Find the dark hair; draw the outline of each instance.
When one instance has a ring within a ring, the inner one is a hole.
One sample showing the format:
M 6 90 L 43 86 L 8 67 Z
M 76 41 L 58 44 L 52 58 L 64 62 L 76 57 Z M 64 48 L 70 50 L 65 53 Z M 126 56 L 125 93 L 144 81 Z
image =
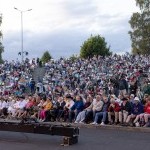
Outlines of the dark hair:
M 128 99 L 124 97 L 123 99 L 122 97 L 122 101 L 127 101 Z

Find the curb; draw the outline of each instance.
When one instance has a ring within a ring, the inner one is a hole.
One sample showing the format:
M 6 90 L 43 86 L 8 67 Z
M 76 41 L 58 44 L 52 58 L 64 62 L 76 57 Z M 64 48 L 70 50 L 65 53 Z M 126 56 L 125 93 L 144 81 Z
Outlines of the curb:
M 104 126 L 98 125 L 82 124 L 67 123 L 61 122 L 49 122 L 49 124 L 60 125 L 65 125 L 63 126 L 67 125 L 65 126 L 70 125 L 76 127 L 78 127 L 82 129 L 83 128 L 98 129 L 111 130 L 126 131 L 137 132 L 150 133 L 150 128 L 148 127 L 127 127 L 116 125 L 102 125 Z

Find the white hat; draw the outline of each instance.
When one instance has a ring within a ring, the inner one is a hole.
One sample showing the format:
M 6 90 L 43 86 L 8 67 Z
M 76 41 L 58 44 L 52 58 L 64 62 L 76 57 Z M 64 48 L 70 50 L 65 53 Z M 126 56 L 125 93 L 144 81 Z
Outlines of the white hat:
M 134 97 L 134 94 L 129 95 L 132 97 Z
M 134 101 L 139 101 L 140 102 L 139 98 L 137 96 L 136 98 L 135 96 Z

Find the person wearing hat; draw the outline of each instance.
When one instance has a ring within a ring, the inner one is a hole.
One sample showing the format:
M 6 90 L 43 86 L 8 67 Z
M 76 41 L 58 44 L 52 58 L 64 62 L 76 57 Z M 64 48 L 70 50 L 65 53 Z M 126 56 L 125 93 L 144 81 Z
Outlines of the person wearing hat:
M 132 127 L 133 125 L 133 119 L 135 119 L 135 120 L 134 124 L 136 121 L 136 117 L 141 114 L 142 114 L 144 110 L 143 111 L 143 106 L 140 101 L 138 97 L 135 97 L 134 99 L 134 103 L 132 105 L 132 110 L 130 116 L 129 114 L 126 121 L 126 125 L 129 125 L 130 120 L 131 122 Z
M 123 101 L 121 105 L 121 109 L 119 113 L 119 121 L 120 125 L 126 124 L 126 120 L 129 114 L 130 115 L 131 114 L 132 106 L 130 102 L 129 102 L 127 98 L 124 97 L 122 100 Z
M 62 121 L 66 121 L 68 119 L 69 115 L 69 110 L 71 110 L 71 109 L 74 104 L 73 98 L 72 98 L 70 94 L 67 94 L 65 98 L 66 98 L 66 103 L 64 107 L 64 120 Z

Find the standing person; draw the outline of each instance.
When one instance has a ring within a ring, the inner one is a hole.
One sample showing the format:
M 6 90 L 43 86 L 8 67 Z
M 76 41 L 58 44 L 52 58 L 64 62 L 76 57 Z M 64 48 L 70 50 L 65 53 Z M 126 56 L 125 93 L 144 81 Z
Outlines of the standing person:
M 35 91 L 35 82 L 33 78 L 31 78 L 31 80 L 29 84 L 31 93 L 33 94 Z
M 128 84 L 126 80 L 125 79 L 125 75 L 121 75 L 121 79 L 119 81 L 119 94 L 123 96 L 124 98 L 127 93 L 128 91 Z

